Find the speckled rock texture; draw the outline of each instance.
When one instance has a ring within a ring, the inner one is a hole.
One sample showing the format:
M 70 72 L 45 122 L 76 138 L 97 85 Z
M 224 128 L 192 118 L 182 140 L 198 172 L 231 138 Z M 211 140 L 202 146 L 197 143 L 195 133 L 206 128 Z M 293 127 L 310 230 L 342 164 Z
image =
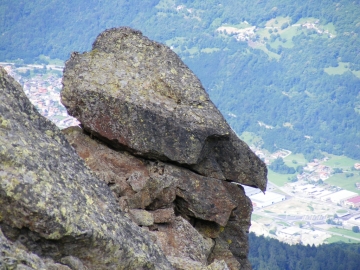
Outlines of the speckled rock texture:
M 174 52 L 167 47 L 143 36 L 141 32 L 125 27 L 106 30 L 97 37 L 90 52 L 73 53 L 65 65 L 61 98 L 69 113 L 80 121 L 82 128 L 72 127 L 63 131 L 67 139 L 94 174 L 109 186 L 115 199 L 123 212 L 149 236 L 159 246 L 175 269 L 252 269 L 247 259 L 248 247 L 247 235 L 253 206 L 238 183 L 257 187 L 264 191 L 267 183 L 265 165 L 232 130 L 212 102 L 199 81 Z
M 80 269 L 87 267 L 89 269 L 172 269 L 172 267 L 158 246 L 153 243 L 149 236 L 122 213 L 107 184 L 95 177 L 55 125 L 40 115 L 27 98 L 18 83 L 8 76 L 4 69 L 0 68 L 0 226 L 1 232 L 0 257 L 1 263 L 13 264 L 26 262 L 22 269 Z M 50 267 L 42 267 L 41 258 L 49 258 L 55 263 Z M 22 253 L 27 253 L 29 259 L 21 260 Z
M 232 130 L 212 102 L 198 79 L 180 59 L 177 55 L 166 46 L 148 39 L 141 32 L 124 27 L 106 30 L 97 37 L 90 52 L 73 53 L 65 65 L 61 98 L 69 113 L 78 119 L 86 131 L 105 141 L 114 148 L 126 150 L 135 155 L 182 165 L 191 169 L 204 176 L 225 180 L 229 180 L 259 188 L 264 191 L 266 187 L 266 166 Z
M 137 224 L 148 230 L 154 241 L 162 248 L 168 259 L 176 269 L 206 269 L 208 263 L 212 263 L 218 260 L 226 263 L 230 269 L 251 269 L 247 257 L 248 248 L 247 233 L 250 223 L 250 216 L 252 209 L 250 200 L 246 197 L 242 188 L 232 183 L 199 175 L 185 168 L 159 161 L 149 160 L 133 156 L 125 151 L 114 150 L 98 139 L 92 138 L 79 127 L 72 127 L 62 130 L 72 147 L 73 146 L 89 167 L 99 178 L 109 185 L 122 210 Z
M 195 173 L 187 169 L 171 164 L 146 160 L 132 156 L 124 151 L 115 151 L 99 141 L 92 139 L 87 135 L 78 127 L 71 127 L 63 131 L 70 143 L 85 160 L 88 165 L 98 177 L 110 185 L 122 206 L 123 211 L 127 211 L 130 209 L 143 209 L 160 211 L 165 208 L 173 208 L 175 203 L 177 212 L 189 217 L 216 222 L 222 226 L 226 225 L 233 211 L 237 206 L 236 200 L 232 198 L 226 187 L 227 182 L 213 178 L 205 177 Z M 130 211 L 135 220 L 138 220 L 137 224 L 144 225 L 137 217 L 136 211 Z M 240 189 L 236 186 L 231 184 L 236 189 Z M 247 218 L 245 223 L 250 222 Z M 144 216 L 143 214 L 144 219 L 150 220 Z

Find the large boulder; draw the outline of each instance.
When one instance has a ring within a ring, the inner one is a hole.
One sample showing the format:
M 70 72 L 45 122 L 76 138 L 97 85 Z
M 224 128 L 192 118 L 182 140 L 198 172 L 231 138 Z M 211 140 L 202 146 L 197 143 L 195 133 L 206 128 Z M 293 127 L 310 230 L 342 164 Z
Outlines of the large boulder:
M 100 34 L 94 42 L 92 50 L 83 54 L 73 53 L 65 65 L 61 98 L 69 113 L 78 119 L 86 131 L 104 141 L 113 148 L 126 150 L 137 156 L 179 164 L 187 167 L 205 176 L 225 180 L 229 180 L 256 187 L 264 191 L 266 187 L 266 166 L 232 130 L 212 102 L 197 78 L 171 49 L 159 43 L 149 40 L 138 31 L 124 27 L 107 30 Z
M 27 261 L 19 259 L 23 253 L 29 252 L 28 267 L 23 269 L 44 269 L 42 261 L 35 256 L 52 259 L 54 263 L 51 269 L 104 269 L 173 269 L 161 251 L 143 231 L 121 212 L 108 186 L 95 177 L 55 125 L 41 116 L 27 98 L 18 83 L 8 76 L 4 69 L 0 68 L 0 230 L 0 242 L 4 233 L 8 242 L 7 249 L 11 254 L 7 255 L 2 250 L 0 263 L 8 263 L 7 269 L 13 269 L 11 265 Z

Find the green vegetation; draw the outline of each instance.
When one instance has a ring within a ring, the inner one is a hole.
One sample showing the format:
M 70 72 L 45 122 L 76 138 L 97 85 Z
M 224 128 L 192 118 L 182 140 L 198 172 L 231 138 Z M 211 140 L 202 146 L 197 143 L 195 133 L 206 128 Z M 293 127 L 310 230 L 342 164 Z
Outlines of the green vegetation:
M 277 173 L 269 169 L 268 172 L 268 180 L 276 185 L 280 187 L 285 185 L 285 184 L 289 183 L 289 178 L 293 177 L 295 175 L 291 174 L 283 174 Z
M 276 158 L 268 167 L 273 171 L 280 174 L 293 174 L 296 172 L 294 168 L 292 167 L 287 166 L 284 162 L 282 158 L 278 157 L 280 158 Z
M 347 177 L 346 174 L 347 173 L 338 173 L 340 174 L 335 174 L 325 181 L 328 184 L 337 186 L 347 190 L 355 192 L 359 194 L 360 194 L 360 190 L 357 189 L 355 185 L 358 182 L 360 182 L 360 176 L 358 173 L 355 175 L 351 177 Z
M 360 243 L 360 239 L 359 241 L 352 239 L 351 239 L 341 236 L 334 235 L 332 236 L 331 237 L 326 239 L 326 243 L 329 244 L 338 242 L 349 243 Z
M 262 219 L 263 219 L 263 217 L 259 215 L 252 213 L 251 218 L 252 221 L 258 221 Z
M 358 160 L 352 159 L 345 156 L 341 156 L 327 155 L 329 158 L 330 159 L 323 164 L 332 167 L 342 168 L 344 170 L 351 170 L 354 166 L 355 163 L 360 163 L 360 161 Z
M 341 75 L 345 73 L 346 72 L 351 72 L 356 76 L 359 78 L 360 78 L 360 74 L 359 71 L 351 70 L 350 67 L 349 63 L 339 62 L 337 67 L 330 67 L 324 68 L 324 70 L 327 74 L 332 75 Z
M 263 144 L 261 137 L 260 137 L 254 133 L 248 132 L 247 133 L 246 131 L 241 134 L 240 138 L 244 141 L 249 145 L 258 146 Z
M 332 228 L 330 229 L 329 230 L 329 231 L 341 234 L 347 236 L 351 237 L 358 238 L 360 242 L 360 234 L 358 233 L 352 232 L 354 231 L 338 228 Z
M 279 221 L 277 221 L 277 224 L 280 225 L 287 227 L 291 226 L 291 225 L 285 222 Z
M 347 243 L 354 243 L 355 241 L 349 241 L 345 238 L 337 237 L 331 238 L 330 241 L 337 240 L 344 240 L 345 243 L 335 243 L 323 245 L 317 247 L 313 246 L 295 245 L 290 245 L 282 243 L 277 240 L 270 238 L 266 238 L 262 236 L 256 237 L 254 233 L 250 233 L 249 236 L 250 247 L 249 258 L 254 270 L 265 269 L 277 269 L 281 270 L 285 269 L 300 270 L 307 269 L 316 270 L 320 269 L 335 270 L 356 270 L 360 264 L 360 244 L 344 244 Z
M 303 166 L 305 166 L 308 162 L 305 158 L 303 154 L 290 154 L 290 155 L 284 158 L 283 159 L 286 165 L 291 167 L 297 167 L 298 165 Z M 296 163 L 292 162 L 295 161 Z

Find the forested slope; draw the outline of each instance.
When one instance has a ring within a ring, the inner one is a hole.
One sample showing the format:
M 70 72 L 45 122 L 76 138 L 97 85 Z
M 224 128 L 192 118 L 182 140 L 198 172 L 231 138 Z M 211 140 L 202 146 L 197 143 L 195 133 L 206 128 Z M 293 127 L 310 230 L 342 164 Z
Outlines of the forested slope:
M 359 269 L 360 261 L 360 244 L 354 244 L 336 243 L 318 246 L 289 245 L 270 238 L 266 238 L 262 236 L 256 237 L 255 234 L 251 233 L 249 238 L 250 244 L 250 249 L 249 258 L 254 270 L 285 270 L 289 269 L 294 270 L 301 270 L 305 269 L 310 270 L 354 270 Z
M 0 40 L 0 60 L 11 60 L 22 58 L 25 62 L 44 61 L 36 58 L 41 54 L 66 60 L 71 52 L 88 50 L 97 34 L 106 28 L 127 25 L 138 29 L 151 38 L 167 44 L 173 48 L 199 77 L 213 100 L 239 135 L 245 130 L 261 135 L 266 149 L 284 148 L 303 153 L 311 159 L 321 150 L 336 154 L 344 154 L 356 159 L 360 159 L 360 36 L 360 1 L 339 0 L 307 1 L 296 2 L 282 0 L 260 1 L 199 1 L 151 0 L 141 1 L 85 0 L 17 1 L 3 0 L 0 4 L 1 35 Z

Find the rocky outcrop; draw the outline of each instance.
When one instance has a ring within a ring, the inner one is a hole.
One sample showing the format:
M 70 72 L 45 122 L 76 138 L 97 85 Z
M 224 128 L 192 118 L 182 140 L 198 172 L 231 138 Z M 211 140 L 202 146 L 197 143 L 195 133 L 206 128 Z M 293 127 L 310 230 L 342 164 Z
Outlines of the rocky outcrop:
M 8 269 L 173 269 L 160 249 L 143 230 L 134 224 L 120 209 L 107 184 L 95 177 L 55 125 L 40 115 L 26 97 L 19 84 L 6 74 L 5 70 L 0 67 L 0 249 L 0 264 Z
M 69 114 L 77 118 L 88 133 L 103 140 L 112 147 L 125 150 L 137 156 L 169 162 L 190 168 L 203 176 L 232 181 L 257 187 L 264 191 L 266 187 L 266 167 L 262 161 L 256 157 L 249 147 L 236 136 L 212 102 L 199 81 L 174 52 L 167 47 L 145 37 L 138 31 L 128 28 L 115 28 L 102 32 L 94 42 L 92 51 L 83 54 L 73 53 L 66 63 L 63 81 L 64 86 L 61 94 L 62 102 L 67 108 Z
M 41 116 L 31 104 L 18 84 L 0 68 L 0 269 L 192 269 L 207 270 L 249 269 L 247 236 L 252 208 L 240 183 L 266 189 L 266 167 L 234 133 L 211 101 L 196 77 L 169 48 L 143 37 L 140 32 L 127 28 L 109 29 L 98 36 L 91 52 L 82 54 L 74 53 L 66 65 L 63 82 L 62 100 L 71 114 L 78 118 L 83 128 L 72 127 L 60 132 L 52 123 Z
M 266 166 L 234 133 L 211 101 L 197 78 L 170 49 L 163 45 L 149 40 L 138 31 L 127 28 L 114 28 L 101 33 L 94 43 L 92 51 L 81 54 L 75 52 L 66 63 L 63 80 L 62 101 L 70 113 L 80 121 L 82 128 L 74 127 L 64 130 L 64 135 L 96 176 L 109 186 L 121 210 L 141 228 L 163 252 L 176 269 L 251 269 L 247 259 L 248 247 L 247 236 L 252 208 L 251 203 L 238 183 L 258 187 L 264 191 L 266 187 Z

